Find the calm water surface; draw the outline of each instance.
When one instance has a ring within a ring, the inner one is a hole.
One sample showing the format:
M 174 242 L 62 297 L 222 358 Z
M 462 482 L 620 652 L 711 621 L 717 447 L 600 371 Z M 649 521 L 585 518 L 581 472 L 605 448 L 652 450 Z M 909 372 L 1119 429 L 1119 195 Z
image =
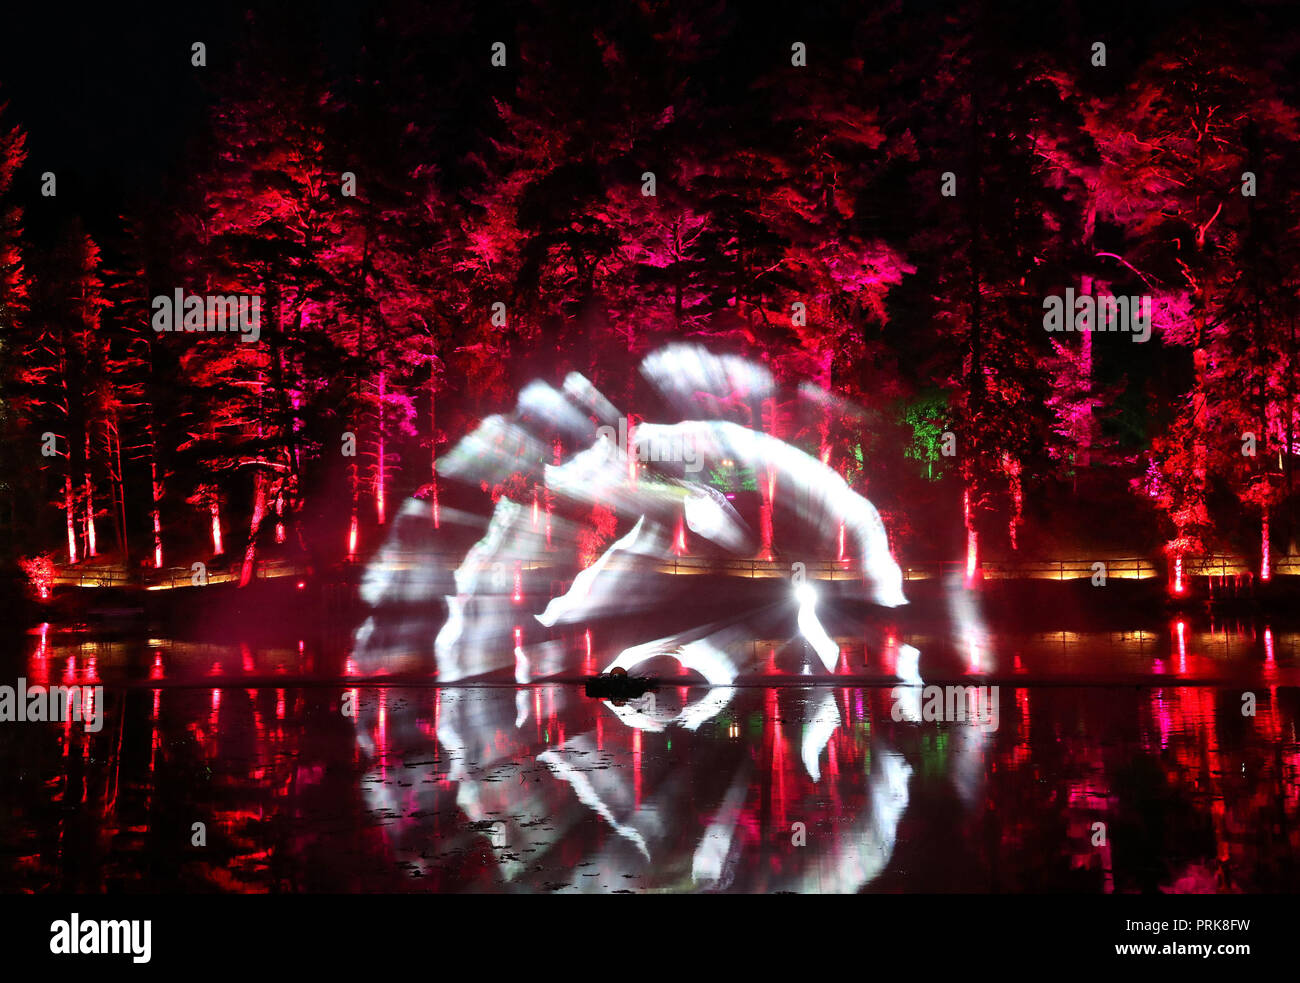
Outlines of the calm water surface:
M 579 679 L 604 663 L 583 635 L 563 642 L 565 672 L 521 687 L 508 672 L 446 686 L 408 664 L 357 666 L 345 640 L 270 646 L 140 638 L 116 640 L 40 627 L 0 660 L 5 683 L 102 683 L 105 717 L 98 734 L 76 723 L 0 723 L 0 888 L 6 891 L 931 892 L 961 891 L 1186 892 L 1300 890 L 1299 634 L 1247 621 L 1225 625 L 1179 618 L 1151 631 L 979 635 L 834 633 L 843 653 L 835 673 L 827 673 L 799 639 L 738 638 L 737 662 L 750 667 L 729 687 L 707 687 L 666 659 L 654 698 L 621 705 L 586 697 Z M 899 647 L 917 646 L 926 683 L 996 685 L 996 717 L 963 722 L 900 719 L 894 687 Z M 205 823 L 206 846 L 194 846 L 194 823 Z M 1242 714 L 1245 693 L 1253 694 L 1255 714 Z

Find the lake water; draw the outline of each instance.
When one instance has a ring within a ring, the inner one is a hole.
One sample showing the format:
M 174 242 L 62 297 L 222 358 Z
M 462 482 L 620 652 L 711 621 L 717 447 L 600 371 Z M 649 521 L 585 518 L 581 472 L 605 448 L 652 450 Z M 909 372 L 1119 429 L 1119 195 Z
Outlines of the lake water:
M 1300 633 L 1290 627 L 1185 617 L 1136 630 L 1015 633 L 881 628 L 853 633 L 850 615 L 826 618 L 842 656 L 830 673 L 795 632 L 734 632 L 718 643 L 739 673 L 731 686 L 711 687 L 667 658 L 648 665 L 662 681 L 650 697 L 621 704 L 585 696 L 581 678 L 604 667 L 612 650 L 575 632 L 551 643 L 522 686 L 508 669 L 448 685 L 416 660 L 357 655 L 350 637 L 248 642 L 100 636 L 40 626 L 3 654 L 3 683 L 103 685 L 103 728 L 92 734 L 79 722 L 0 723 L 0 888 L 5 891 L 932 892 L 966 891 L 1173 892 L 1294 891 L 1300 888 Z M 991 703 L 977 719 L 907 719 L 895 678 L 908 644 L 922 652 L 918 670 L 926 686 L 980 685 Z

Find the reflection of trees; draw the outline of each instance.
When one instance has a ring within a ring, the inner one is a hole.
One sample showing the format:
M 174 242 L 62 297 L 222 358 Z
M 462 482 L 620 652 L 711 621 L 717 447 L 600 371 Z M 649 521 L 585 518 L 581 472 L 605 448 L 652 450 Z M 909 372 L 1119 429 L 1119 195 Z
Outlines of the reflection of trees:
M 1295 707 L 1289 691 L 1261 692 L 1258 717 L 1242 718 L 1238 691 L 1220 692 L 1205 686 L 1162 689 L 1115 689 L 1092 693 L 1083 699 L 1049 690 L 1021 691 L 1031 693 L 1033 730 L 1019 734 L 990 779 L 987 809 L 999 831 L 984 854 L 1000 889 L 1196 892 L 1293 889 L 1296 879 L 1297 815 L 1296 752 L 1279 739 L 1281 719 L 1295 721 Z M 1108 850 L 1093 844 L 1095 822 L 1105 823 Z M 1027 713 L 1020 713 L 1017 726 L 1024 729 Z M 1054 856 L 1069 863 L 1043 863 Z M 1063 857 L 1060 844 L 1070 844 Z
M 1001 729 L 989 736 L 959 725 L 894 723 L 886 689 L 742 688 L 694 732 L 674 722 L 704 691 L 663 686 L 634 728 L 607 703 L 584 699 L 578 687 L 359 688 L 360 716 L 355 722 L 339 715 L 339 690 L 225 687 L 162 689 L 155 720 L 152 691 L 108 689 L 104 731 L 87 736 L 80 727 L 14 726 L 0 732 L 0 768 L 12 775 L 10 820 L 0 828 L 0 844 L 14 859 L 3 883 L 9 889 L 97 891 L 133 888 L 192 891 L 342 890 L 599 891 L 1105 890 L 1130 891 L 1293 890 L 1300 851 L 1300 761 L 1292 740 L 1300 696 L 1293 687 L 1258 688 L 1258 716 L 1242 717 L 1238 692 L 1204 687 L 1003 690 Z M 29 678 L 81 680 L 89 662 L 56 649 L 33 657 Z M 1092 843 L 1094 821 L 1106 823 L 1109 856 Z M 190 844 L 193 822 L 207 823 L 207 847 Z M 819 718 L 833 724 L 824 741 L 807 742 Z M 807 846 L 791 845 L 795 822 L 806 823 Z

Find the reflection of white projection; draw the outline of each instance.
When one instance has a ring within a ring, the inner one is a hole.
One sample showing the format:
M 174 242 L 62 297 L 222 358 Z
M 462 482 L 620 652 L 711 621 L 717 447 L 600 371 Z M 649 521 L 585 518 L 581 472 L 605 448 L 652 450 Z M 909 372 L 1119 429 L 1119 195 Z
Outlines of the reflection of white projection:
M 623 650 L 609 664 L 605 672 L 618 668 L 630 671 L 650 658 L 664 655 L 674 657 L 682 667 L 702 675 L 711 688 L 702 698 L 684 708 L 676 715 L 667 719 L 646 712 L 640 708 L 617 707 L 610 703 L 606 703 L 629 726 L 661 732 L 668 724 L 676 724 L 693 731 L 724 708 L 734 696 L 731 686 L 737 673 L 730 655 L 715 643 L 731 636 L 732 632 L 721 632 L 709 638 L 685 642 L 681 635 L 651 641 Z
M 725 872 L 724 866 L 731 849 L 737 824 L 746 796 L 748 780 L 748 768 L 731 785 L 713 820 L 706 829 L 692 859 L 691 881 L 698 886 L 712 885 L 722 880 Z
M 458 705 L 467 699 L 467 693 L 450 690 L 440 695 L 443 707 L 436 734 L 438 741 L 447 750 L 447 759 L 452 763 L 447 775 L 448 781 L 461 782 L 467 778 L 466 764 L 467 750 L 466 745 L 458 729 L 451 723 L 455 718 Z
M 952 740 L 949 746 L 949 754 L 952 764 L 950 777 L 954 788 L 965 807 L 971 807 L 981 801 L 981 795 L 986 776 L 987 762 L 985 752 L 990 741 L 990 734 L 981 726 L 960 726 L 951 729 Z
M 895 718 L 918 723 L 921 719 L 921 699 L 924 684 L 919 672 L 919 651 L 910 645 L 904 645 L 899 648 L 896 661 L 896 673 L 901 683 L 892 690 L 891 695 L 896 709 Z
M 516 669 L 516 683 L 526 684 L 531 681 L 530 667 L 528 658 L 521 646 L 516 645 L 515 649 Z M 528 693 L 524 688 L 516 689 L 516 728 L 522 727 L 528 718 Z
M 798 861 L 774 867 L 761 860 L 753 825 L 771 782 L 754 774 L 754 760 L 744 748 L 716 733 L 663 758 L 668 742 L 656 742 L 658 767 L 633 765 L 641 743 L 598 728 L 569 735 L 556 747 L 545 737 L 511 730 L 514 691 L 501 686 L 442 689 L 431 707 L 402 699 L 387 708 L 367 702 L 358 720 L 357 745 L 371 764 L 361 783 L 366 808 L 386 818 L 382 832 L 400 866 L 445 879 L 449 871 L 444 857 L 491 847 L 494 862 L 438 889 L 608 891 L 625 885 L 642 890 L 856 892 L 882 872 L 893 855 L 898 824 L 907 806 L 910 769 L 903 758 L 877 738 L 870 738 L 869 769 L 841 771 L 835 780 L 834 832 L 809 826 L 808 844 L 795 852 Z M 839 721 L 841 709 L 829 693 L 813 687 L 806 700 L 794 700 L 785 710 L 804 726 L 800 758 L 771 759 L 795 801 L 825 781 L 816 764 Z M 393 769 L 415 758 L 426 766 L 433 721 L 446 780 L 398 781 Z M 562 720 L 588 719 L 574 688 L 557 685 L 545 698 Z M 762 842 L 772 835 L 789 836 L 787 825 L 761 827 Z M 657 712 L 649 695 L 633 702 L 645 713 Z M 453 804 L 461 819 L 447 823 L 447 807 Z M 435 832 L 439 849 L 429 849 Z
M 596 791 L 587 775 L 574 768 L 554 751 L 545 751 L 537 756 L 537 760 L 547 766 L 557 777 L 571 785 L 579 800 L 607 821 L 618 834 L 636 845 L 641 853 L 647 860 L 651 859 L 649 849 L 643 836 L 636 828 L 622 824 L 616 819 L 611 810 Z
M 823 695 L 809 722 L 805 724 L 801 746 L 801 758 L 810 777 L 815 782 L 820 781 L 820 756 L 842 721 L 838 705 L 833 694 L 828 692 Z
M 652 691 L 640 697 L 629 700 L 621 706 L 608 701 L 604 703 L 625 725 L 633 729 L 656 733 L 662 732 L 671 724 L 679 719 L 679 713 L 660 707 Z
M 908 805 L 908 785 L 912 770 L 900 753 L 889 751 L 878 755 L 879 772 L 873 772 L 870 784 L 871 807 L 864 817 L 866 824 L 858 823 L 847 836 L 837 837 L 832 851 L 818 859 L 816 882 L 807 877 L 802 890 L 816 890 L 828 893 L 855 893 L 863 886 L 876 878 L 885 868 L 892 856 L 899 822 Z

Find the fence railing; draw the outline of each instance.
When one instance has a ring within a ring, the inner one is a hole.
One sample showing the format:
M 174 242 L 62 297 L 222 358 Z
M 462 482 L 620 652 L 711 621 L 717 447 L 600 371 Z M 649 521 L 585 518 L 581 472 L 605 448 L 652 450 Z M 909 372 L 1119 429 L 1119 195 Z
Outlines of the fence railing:
M 655 570 L 677 576 L 718 575 L 755 579 L 785 578 L 793 575 L 795 562 L 802 563 L 806 577 L 818 580 L 857 580 L 862 575 L 857 560 L 735 558 L 682 555 L 652 563 Z M 1082 558 L 1004 560 L 984 560 L 981 565 L 981 577 L 986 580 L 1036 579 L 1061 581 L 1093 578 L 1094 564 L 1103 562 L 1107 579 L 1138 580 L 1168 577 L 1165 566 L 1148 558 L 1095 556 Z M 194 573 L 190 565 L 145 570 L 135 577 L 119 566 L 58 567 L 53 579 L 53 585 L 92 588 L 142 586 L 150 590 L 192 586 Z M 1225 553 L 1184 558 L 1184 577 L 1247 577 L 1259 574 L 1245 558 Z M 900 564 L 905 581 L 961 579 L 966 571 L 963 560 L 905 562 Z M 464 554 L 444 553 L 431 554 L 412 551 L 386 558 L 387 563 L 414 568 L 441 565 L 453 570 L 464 562 Z M 285 560 L 269 559 L 256 563 L 255 578 L 261 580 L 304 575 L 303 566 Z M 238 581 L 241 564 L 237 561 L 206 566 L 207 584 Z M 1279 556 L 1272 563 L 1274 576 L 1300 576 L 1300 556 Z M 520 572 L 529 573 L 557 566 L 569 566 L 535 558 L 518 562 Z M 612 558 L 612 568 L 643 562 L 643 557 Z M 514 562 L 506 561 L 506 576 L 513 576 Z
M 53 585 L 96 588 L 142 586 L 148 589 L 162 589 L 189 586 L 193 584 L 194 571 L 192 566 L 179 566 L 147 569 L 134 577 L 122 566 L 80 566 L 58 568 L 53 578 Z M 257 562 L 254 577 L 261 579 L 301 575 L 302 566 L 275 559 Z M 238 580 L 240 573 L 240 562 L 214 564 L 205 562 L 205 575 L 209 584 Z

